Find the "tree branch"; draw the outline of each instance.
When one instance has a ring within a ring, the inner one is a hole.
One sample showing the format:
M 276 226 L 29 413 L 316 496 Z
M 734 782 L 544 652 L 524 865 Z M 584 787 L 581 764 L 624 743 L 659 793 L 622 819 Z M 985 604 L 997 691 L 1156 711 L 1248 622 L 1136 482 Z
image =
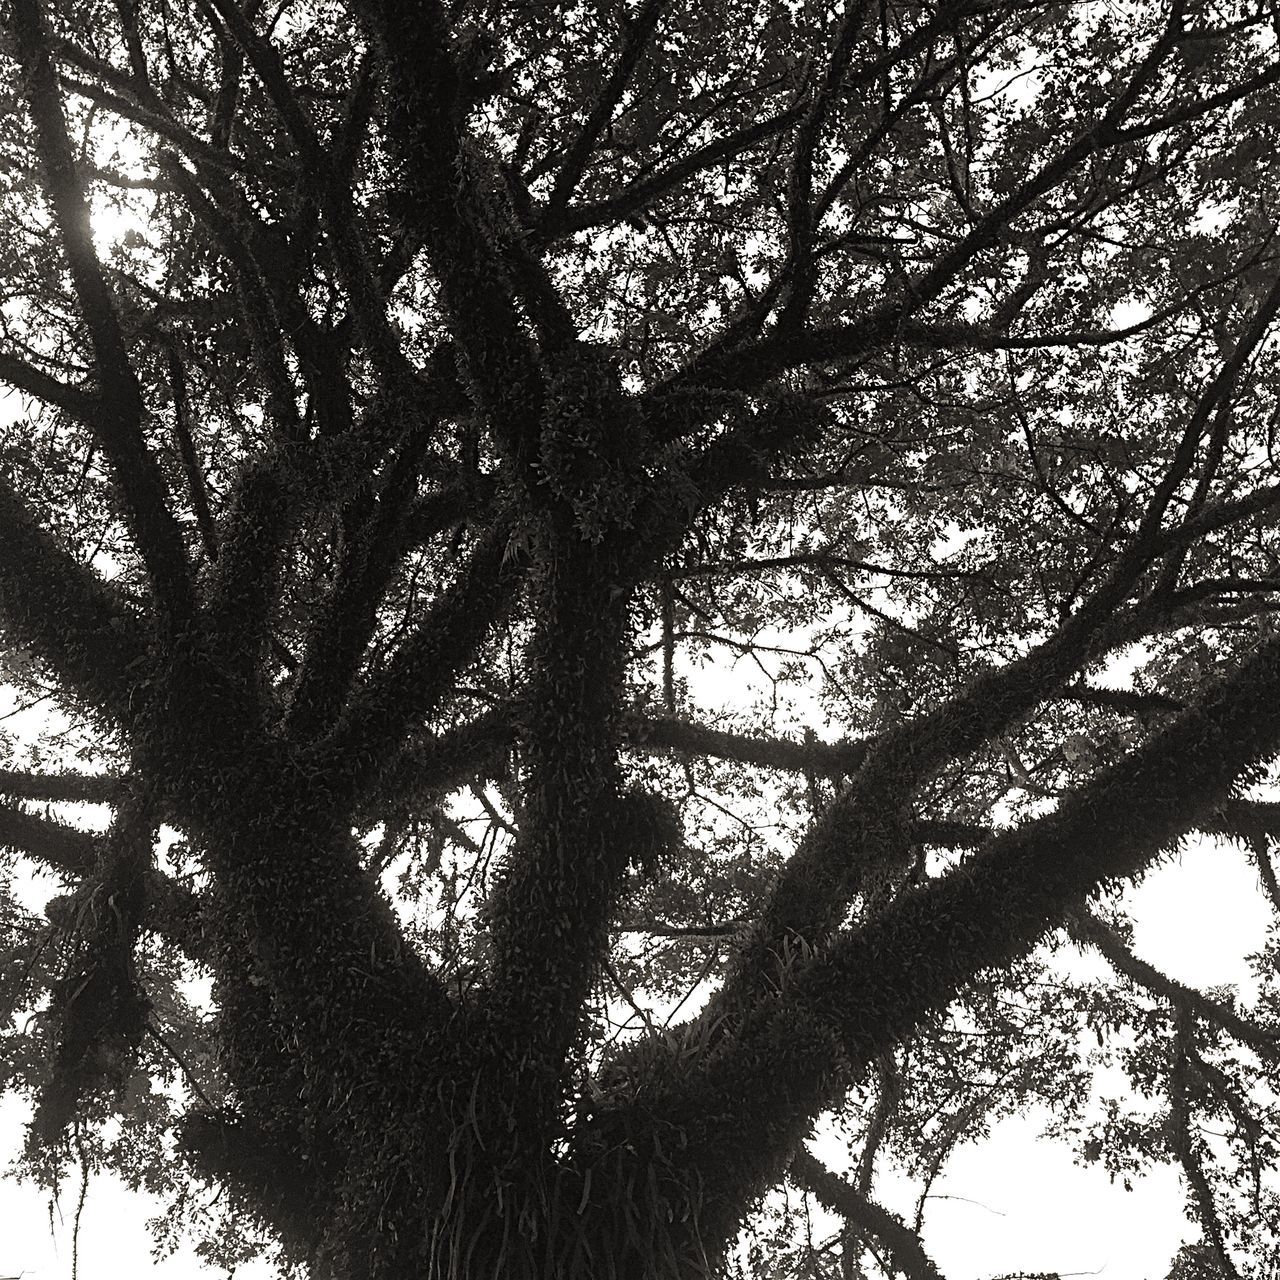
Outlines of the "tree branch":
M 79 421 L 90 422 L 96 407 L 96 398 L 82 390 L 64 383 L 41 370 L 10 354 L 0 352 L 0 380 L 26 395 L 64 410 Z
M 150 671 L 147 631 L 143 623 L 121 605 L 110 588 L 47 533 L 7 483 L 0 479 L 0 615 L 12 640 L 30 649 L 53 669 L 65 689 L 91 707 L 129 725 L 139 711 L 134 695 L 146 682 Z
M 621 49 L 614 65 L 576 138 L 570 146 L 557 174 L 542 215 L 545 221 L 553 223 L 560 218 L 587 166 L 596 142 L 608 126 L 641 57 L 651 42 L 659 17 L 668 0 L 645 0 L 634 17 L 622 16 L 623 29 Z
M 388 132 L 398 157 L 404 201 L 403 214 L 423 229 L 434 273 L 440 281 L 445 307 L 451 316 L 466 368 L 505 451 L 522 466 L 532 460 L 534 445 L 531 431 L 539 419 L 544 390 L 542 377 L 530 343 L 519 322 L 513 282 L 494 243 L 494 223 L 503 221 L 504 213 L 480 187 L 477 175 L 479 163 L 464 132 L 461 82 L 449 49 L 450 22 L 438 0 L 426 0 L 409 10 L 385 0 L 364 0 L 355 7 L 365 14 L 376 33 L 388 71 Z M 519 240 L 519 232 L 508 228 L 504 239 Z
M 96 837 L 61 822 L 5 805 L 0 805 L 0 845 L 32 857 L 49 867 L 79 879 L 92 872 L 96 856 Z
M 1185 704 L 1179 700 L 1158 692 L 1098 687 L 1081 683 L 1067 686 L 1057 695 L 1060 700 L 1095 706 L 1125 714 L 1142 716 L 1152 713 L 1168 713 L 1184 710 Z
M 52 775 L 0 769 L 0 794 L 24 800 L 53 802 L 114 803 L 127 779 L 103 773 L 95 775 L 67 772 Z
M 63 73 L 60 78 L 64 87 L 100 107 L 104 107 L 169 144 L 195 162 L 229 174 L 251 174 L 256 178 L 279 177 L 279 171 L 268 166 L 258 167 L 251 165 L 245 158 L 217 145 L 211 145 L 177 122 L 162 101 L 140 91 L 140 87 L 129 77 L 101 59 L 95 57 L 65 37 L 56 41 L 56 50 L 62 62 L 100 80 L 101 84 Z
M 1084 160 L 1120 143 L 1119 126 L 1174 47 L 1168 31 L 1150 49 L 1129 80 L 1092 127 L 1084 130 L 1019 186 L 991 208 L 970 231 L 902 291 L 902 296 L 886 303 L 861 320 L 819 332 L 776 329 L 766 337 L 723 353 L 712 347 L 708 358 L 697 358 L 672 382 L 676 385 L 714 385 L 743 388 L 763 385 L 785 369 L 802 365 L 826 363 L 854 357 L 895 337 L 903 321 L 937 298 L 978 254 L 993 244 L 1012 220 L 1060 183 Z
M 1167 1129 L 1169 1145 L 1188 1182 L 1195 1216 L 1209 1242 L 1225 1280 L 1241 1280 L 1227 1250 L 1211 1187 L 1203 1166 L 1199 1146 L 1191 1129 L 1191 1107 L 1188 1088 L 1189 1059 L 1194 1043 L 1193 1027 L 1188 1015 L 1181 1013 L 1175 1018 L 1175 1030 L 1171 1050 L 1174 1060 L 1169 1074 L 1170 1112 Z
M 779 312 L 777 327 L 781 330 L 794 330 L 802 325 L 812 300 L 817 281 L 817 266 L 814 238 L 821 211 L 814 207 L 813 177 L 815 154 L 835 96 L 855 49 L 855 43 L 870 6 L 868 0 L 847 4 L 838 36 L 823 75 L 822 82 L 812 94 L 809 105 L 798 127 L 792 150 L 790 181 L 787 198 L 788 253 L 779 277 L 787 281 L 786 295 Z
M 98 837 L 47 817 L 43 817 L 6 805 L 0 805 L 0 844 L 78 883 L 93 875 L 98 853 Z M 172 878 L 150 866 L 145 873 L 145 899 L 148 907 L 143 926 L 177 946 L 191 959 L 204 962 L 209 959 L 202 920 L 202 906 L 200 897 Z M 53 800 L 72 798 L 57 795 L 46 797 Z
M 370 785 L 395 756 L 398 746 L 412 727 L 427 720 L 458 671 L 466 665 L 512 603 L 525 569 L 513 558 L 508 558 L 505 531 L 490 531 L 483 536 L 462 571 L 392 656 L 384 669 L 369 679 L 358 697 L 353 699 L 331 733 L 315 749 L 316 766 L 354 797 Z
M 656 173 L 632 183 L 611 197 L 587 204 L 569 206 L 559 218 L 539 225 L 538 238 L 546 242 L 597 226 L 615 224 L 644 210 L 662 196 L 697 174 L 720 162 L 734 157 L 782 133 L 800 117 L 801 107 L 797 104 L 773 115 L 752 123 L 698 148 L 683 159 Z
M 486 1010 L 518 1079 L 527 1076 L 518 1122 L 528 1135 L 544 1133 L 561 1087 L 566 1057 L 580 1030 L 590 986 L 608 955 L 608 930 L 627 862 L 646 838 L 648 814 L 623 791 L 614 729 L 626 662 L 627 593 L 617 586 L 621 577 L 610 537 L 599 546 L 579 536 L 567 512 L 555 514 L 556 538 L 534 583 L 531 611 L 536 620 L 527 655 L 530 677 L 522 713 L 522 782 L 520 831 L 489 900 L 492 978 Z
M 852 1185 L 825 1167 L 802 1146 L 793 1158 L 788 1171 L 798 1187 L 812 1193 L 823 1207 L 842 1216 L 852 1225 L 876 1237 L 887 1249 L 894 1265 L 909 1280 L 943 1280 L 941 1273 L 925 1252 L 917 1235 L 899 1219 L 861 1193 Z
M 320 199 L 335 240 L 334 263 L 348 295 L 350 310 L 373 359 L 391 384 L 408 390 L 414 382 L 414 374 L 387 316 L 387 296 L 370 265 L 368 254 L 356 218 L 351 185 L 321 142 L 313 121 L 291 86 L 281 56 L 270 39 L 259 36 L 239 6 L 227 0 L 207 0 L 225 24 L 231 38 L 244 53 L 270 97 L 320 191 Z
M 289 370 L 282 323 L 274 300 L 241 226 L 219 203 L 208 196 L 198 180 L 174 156 L 160 156 L 161 167 L 194 216 L 210 233 L 234 270 L 242 314 L 247 323 L 258 373 L 265 384 L 266 406 L 279 438 L 296 444 L 307 437 L 297 406 L 295 386 Z
M 623 718 L 622 727 L 625 739 L 630 748 L 646 751 L 669 751 L 696 756 L 707 756 L 759 766 L 796 772 L 811 772 L 837 778 L 846 778 L 854 775 L 867 756 L 868 742 L 849 741 L 827 744 L 816 740 L 800 742 L 785 739 L 733 733 L 677 719 L 645 717 L 632 714 Z
M 180 630 L 190 621 L 194 610 L 193 588 L 181 532 L 168 505 L 164 480 L 143 436 L 143 401 L 111 293 L 94 250 L 88 205 L 69 140 L 55 68 L 39 0 L 13 0 L 11 21 L 38 150 L 45 175 L 45 186 L 90 341 L 102 394 L 93 417 L 94 433 L 112 465 L 114 481 L 125 507 L 133 537 L 146 565 L 157 598 L 171 626 Z
M 470 721 L 434 735 L 416 734 L 405 748 L 394 755 L 357 802 L 358 812 L 374 820 L 381 809 L 418 811 L 476 777 L 501 771 L 501 757 L 516 741 L 516 712 L 508 706 L 500 706 Z
M 1068 931 L 1078 941 L 1093 946 L 1117 971 L 1172 1005 L 1223 1029 L 1270 1061 L 1280 1060 L 1280 1032 L 1269 1032 L 1243 1018 L 1230 1007 L 1168 977 L 1133 953 L 1118 933 L 1090 911 L 1083 909 L 1068 919 Z
M 181 352 L 175 339 L 168 342 L 168 365 L 174 415 L 174 431 L 188 484 L 188 491 L 205 555 L 211 563 L 218 557 L 218 537 L 209 503 L 208 492 L 203 470 L 197 457 L 191 431 L 189 402 Z
M 94 850 L 92 874 L 78 887 L 72 899 L 75 909 L 63 929 L 64 972 L 52 987 L 50 1005 L 53 1045 L 49 1071 L 41 1086 L 31 1128 L 39 1140 L 52 1145 L 72 1122 L 89 1091 L 108 1086 L 117 1091 L 136 1067 L 150 1005 L 137 976 L 135 955 L 147 906 L 145 894 L 155 832 L 154 811 L 145 794 L 135 792 L 124 795 L 107 832 L 91 840 Z
M 447 519 L 452 512 L 465 512 L 472 486 L 460 483 L 415 501 L 425 455 L 432 439 L 429 420 L 414 426 L 379 480 L 377 495 L 362 495 L 346 505 L 341 552 L 333 584 L 306 642 L 303 662 L 285 724 L 290 733 L 306 739 L 331 729 L 355 681 L 360 661 L 376 628 L 379 606 L 404 554 L 425 531 L 430 519 Z

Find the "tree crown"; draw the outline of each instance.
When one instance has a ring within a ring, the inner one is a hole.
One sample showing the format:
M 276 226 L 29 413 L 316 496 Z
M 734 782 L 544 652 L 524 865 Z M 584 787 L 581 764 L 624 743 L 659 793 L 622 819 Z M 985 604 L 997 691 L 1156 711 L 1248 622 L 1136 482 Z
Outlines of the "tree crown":
M 17 868 L 51 868 L 66 884 L 40 917 L 5 888 L 2 1006 L 22 1019 L 0 1041 L 2 1077 L 34 1099 L 27 1163 L 53 1179 L 74 1152 L 170 1194 L 172 1232 L 195 1220 L 213 1257 L 234 1262 L 261 1232 L 316 1277 L 783 1274 L 937 1277 L 919 1230 L 876 1203 L 877 1168 L 896 1157 L 926 1195 L 952 1149 L 1034 1100 L 1117 1178 L 1171 1160 L 1202 1230 L 1170 1275 L 1261 1277 L 1278 1247 L 1275 954 L 1260 956 L 1255 1001 L 1174 982 L 1134 954 L 1122 890 L 1192 832 L 1241 845 L 1277 911 L 1277 811 L 1263 787 L 1280 749 L 1276 515 L 1276 14 L 1227 2 L 1087 8 L 1028 0 L 852 3 L 282 3 L 6 0 L 1 52 L 12 88 L 0 126 L 0 376 L 14 392 L 0 445 L 0 617 L 8 681 L 61 716 L 0 772 L 0 836 Z M 842 1224 L 827 1248 L 761 1197 L 787 1179 Z M 1110 1054 L 1141 1102 L 1090 1112 L 1089 1077 Z M 1115 980 L 1064 977 L 1052 957 L 1079 946 L 1102 954 Z M 828 1169 L 803 1144 L 821 1121 L 849 1140 L 847 1168 Z

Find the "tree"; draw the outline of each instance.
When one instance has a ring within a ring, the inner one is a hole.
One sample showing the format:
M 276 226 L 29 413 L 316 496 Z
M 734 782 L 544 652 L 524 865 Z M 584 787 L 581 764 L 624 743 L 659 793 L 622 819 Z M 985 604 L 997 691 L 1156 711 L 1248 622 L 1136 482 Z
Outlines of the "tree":
M 201 1229 L 224 1262 L 257 1230 L 314 1277 L 679 1277 L 744 1266 L 759 1274 L 938 1276 L 917 1231 L 873 1200 L 877 1162 L 894 1156 L 928 1187 L 953 1147 L 1035 1101 L 1120 1180 L 1158 1160 L 1178 1165 L 1203 1238 L 1178 1256 L 1175 1275 L 1263 1276 L 1276 1248 L 1280 1000 L 1274 948 L 1259 958 L 1257 1000 L 1180 986 L 1135 955 L 1119 893 L 1194 831 L 1241 845 L 1276 910 L 1280 808 L 1264 790 L 1280 750 L 1276 162 L 1280 149 L 1279 14 L 1228 0 L 1081 8 L 1044 0 L 488 3 L 5 0 L 1 376 L 12 389 L 0 487 L 0 614 L 9 681 L 59 713 L 0 777 L 10 874 L 51 868 L 64 885 L 39 918 L 5 889 L 4 1079 L 33 1098 L 28 1165 L 53 1180 L 69 1161 L 112 1166 L 171 1197 L 170 1231 Z M 1088 1110 L 1088 1078 L 1106 1053 L 1129 1073 L 1135 1098 Z M 1053 958 L 1079 945 L 1107 958 L 1115 981 L 1067 980 Z M 848 1139 L 848 1168 L 828 1167 L 804 1144 L 821 1122 Z M 811 1203 L 838 1215 L 831 1243 L 797 1230 Z M 720 706 L 698 663 L 730 688 Z M 805 1198 L 764 1200 L 788 1180 Z

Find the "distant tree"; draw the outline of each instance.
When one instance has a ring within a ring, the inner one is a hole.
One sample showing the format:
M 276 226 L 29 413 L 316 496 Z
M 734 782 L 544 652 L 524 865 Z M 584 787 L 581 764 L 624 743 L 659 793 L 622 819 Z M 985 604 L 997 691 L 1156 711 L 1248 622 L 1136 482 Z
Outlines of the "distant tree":
M 1276 1251 L 1280 1004 L 1275 947 L 1257 959 L 1256 1000 L 1181 986 L 1135 956 L 1119 893 L 1194 831 L 1241 845 L 1276 910 L 1280 808 L 1264 791 L 1280 749 L 1280 349 L 1278 11 L 1234 0 L 1080 7 L 1032 0 L 523 2 L 3 0 L 0 375 L 12 389 L 0 446 L 0 609 L 7 681 L 47 715 L 39 735 L 13 733 L 0 817 L 6 847 L 3 1079 L 33 1099 L 27 1166 L 53 1182 L 69 1167 L 110 1167 L 168 1197 L 167 1238 L 194 1232 L 227 1265 L 273 1239 L 283 1263 L 334 1280 L 892 1275 L 937 1280 L 919 1229 L 876 1202 L 877 1173 L 895 1160 L 926 1196 L 952 1150 L 1033 1106 L 1121 1183 L 1161 1160 L 1179 1167 L 1202 1239 L 1179 1254 L 1175 1276 L 1264 1277 Z M 1077 946 L 1102 953 L 1114 981 L 1062 977 L 1054 961 Z M 1089 1081 L 1104 1060 L 1127 1072 L 1133 1097 L 1090 1106 Z M 24 885 L 35 866 L 64 882 L 40 918 Z M 805 1145 L 820 1124 L 849 1155 L 833 1165 Z

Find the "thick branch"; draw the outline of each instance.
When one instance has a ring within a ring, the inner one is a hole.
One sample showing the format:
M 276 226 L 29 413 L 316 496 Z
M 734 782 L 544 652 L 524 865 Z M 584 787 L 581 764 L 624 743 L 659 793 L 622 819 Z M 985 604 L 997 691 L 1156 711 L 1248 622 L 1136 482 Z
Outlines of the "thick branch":
M 616 723 L 624 744 L 631 751 L 647 753 L 675 753 L 737 761 L 745 764 L 843 779 L 855 774 L 868 746 L 858 741 L 828 743 L 734 733 L 675 719 L 624 713 Z M 416 794 L 437 796 L 461 785 L 478 774 L 500 768 L 501 755 L 519 740 L 520 707 L 505 703 L 467 723 L 433 736 L 417 736 L 391 759 L 366 800 L 396 806 Z M 959 828 L 934 823 L 928 828 L 942 845 L 954 843 L 948 838 Z
M 65 691 L 126 724 L 135 717 L 134 692 L 145 682 L 149 667 L 145 627 L 115 599 L 109 587 L 39 526 L 21 499 L 0 479 L 0 619 L 10 640 L 31 650 L 53 669 Z
M 254 672 L 270 637 L 271 607 L 278 590 L 281 559 L 286 541 L 298 518 L 300 495 L 306 491 L 306 478 L 296 472 L 291 454 L 282 448 L 265 456 L 252 458 L 243 463 L 220 528 L 217 559 L 213 574 L 209 613 L 212 631 L 222 649 L 229 669 L 235 671 L 245 688 L 251 687 Z
M 179 1154 L 192 1165 L 200 1177 L 235 1188 L 239 1194 L 247 1194 L 283 1240 L 304 1257 L 314 1249 L 317 1235 L 314 1220 L 317 1199 L 317 1172 L 280 1134 L 241 1116 L 204 1110 L 188 1112 L 180 1122 L 177 1146 Z
M 1141 716 L 1153 713 L 1169 713 L 1184 709 L 1184 704 L 1177 699 L 1158 692 L 1097 687 L 1081 683 L 1067 686 L 1058 696 L 1060 700 L 1100 707 L 1125 714 Z
M 0 770 L 0 794 L 26 800 L 56 802 L 113 803 L 119 795 L 124 779 L 113 775 L 103 774 L 94 775 L 69 772 L 52 775 L 10 770 Z
M 416 734 L 409 744 L 392 758 L 378 777 L 376 784 L 360 797 L 359 810 L 371 822 L 376 821 L 381 809 L 419 811 L 478 776 L 500 772 L 502 756 L 516 741 L 515 713 L 504 706 L 478 716 L 473 720 L 435 735 Z
M 60 822 L 0 804 L 0 844 L 78 882 L 93 874 L 97 855 L 97 837 Z M 200 898 L 193 892 L 158 870 L 151 868 L 145 874 L 145 897 L 148 909 L 144 925 L 178 947 L 192 960 L 207 960 Z
M 676 719 L 644 717 L 635 714 L 624 717 L 621 729 L 630 748 L 649 752 L 662 751 L 730 760 L 767 768 L 816 773 L 837 778 L 847 778 L 857 772 L 867 754 L 868 744 L 861 741 L 846 741 L 827 744 L 814 740 L 799 742 L 788 739 L 735 733 Z
M 237 728 L 233 720 L 222 733 L 202 727 L 192 747 L 175 738 L 172 755 L 196 760 L 164 783 L 178 795 L 211 880 L 209 920 L 217 950 L 217 977 L 233 991 L 263 991 L 308 1081 L 337 1100 L 328 1114 L 334 1126 L 368 1125 L 393 1086 L 403 1100 L 424 1080 L 422 1060 L 455 1011 L 447 991 L 407 942 L 375 876 L 363 866 L 363 850 L 351 835 L 351 817 L 319 776 L 251 724 Z M 252 1027 L 246 1033 L 252 1058 Z
M 541 1124 L 540 1109 L 551 1105 L 567 1053 L 579 1031 L 585 1001 L 607 951 L 608 926 L 628 859 L 643 835 L 646 814 L 623 803 L 614 727 L 625 662 L 626 598 L 613 590 L 619 576 L 615 556 L 580 539 L 562 518 L 558 544 L 551 551 L 532 600 L 536 621 L 528 658 L 531 680 L 523 716 L 521 832 L 491 897 L 492 981 L 491 1017 L 512 1062 L 536 1062 L 542 1078 L 530 1083 L 531 1122 Z
M 777 966 L 796 936 L 815 946 L 838 926 L 854 894 L 904 862 L 911 846 L 904 812 L 921 783 L 945 762 L 962 758 L 1027 713 L 1083 662 L 1095 637 L 1147 561 L 1143 542 L 1131 544 L 1097 593 L 1048 640 L 1009 666 L 986 672 L 941 707 L 882 734 L 870 749 L 854 783 L 816 820 L 780 876 L 760 924 L 735 962 L 719 1001 L 747 1001 L 777 979 Z
M 94 413 L 96 402 L 94 397 L 75 387 L 66 384 L 37 368 L 14 356 L 0 351 L 0 380 L 28 396 L 63 409 L 80 421 L 89 421 Z
M 1266 331 L 1280 301 L 1279 281 L 1198 398 L 1164 473 L 1147 502 L 1134 533 L 1099 586 L 1049 638 L 1009 665 L 982 673 L 957 695 L 933 710 L 884 733 L 870 750 L 854 785 L 815 822 L 779 879 L 760 924 L 736 960 L 720 999 L 749 1001 L 752 993 L 776 981 L 779 960 L 798 936 L 809 946 L 819 944 L 840 921 L 854 894 L 904 861 L 908 848 L 901 816 L 919 786 L 947 761 L 961 759 L 1052 695 L 1084 663 L 1163 544 L 1162 521 L 1177 487 L 1193 466 L 1202 429 Z
M 0 844 L 34 858 L 49 867 L 78 878 L 92 872 L 96 855 L 96 838 L 91 834 L 50 818 L 43 817 L 5 805 L 0 805 Z
M 442 6 L 434 0 L 407 8 L 384 0 L 365 0 L 356 7 L 366 14 L 377 36 L 388 70 L 389 104 L 387 128 L 400 162 L 400 180 L 405 195 L 403 215 L 421 228 L 470 377 L 506 451 L 524 463 L 532 459 L 533 436 L 544 383 L 529 341 L 520 325 L 513 284 L 495 240 L 495 223 L 506 215 L 477 179 L 481 165 L 464 133 L 462 84 L 449 50 L 450 25 Z M 519 239 L 519 232 L 508 229 L 507 239 Z

